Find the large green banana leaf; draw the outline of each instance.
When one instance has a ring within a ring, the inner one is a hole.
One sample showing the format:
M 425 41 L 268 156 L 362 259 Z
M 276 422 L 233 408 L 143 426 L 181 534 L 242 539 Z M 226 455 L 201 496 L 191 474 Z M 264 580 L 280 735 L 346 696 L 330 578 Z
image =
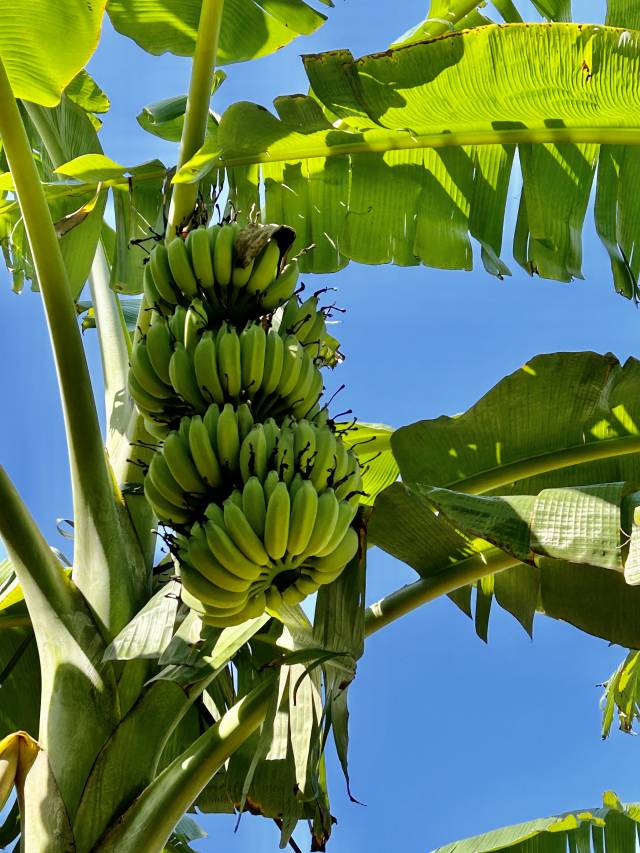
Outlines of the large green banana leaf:
M 640 482 L 638 389 L 640 385 L 640 363 L 632 359 L 623 366 L 612 356 L 589 353 L 567 353 L 539 356 L 502 381 L 467 412 L 459 416 L 422 421 L 396 431 L 390 441 L 404 484 L 394 484 L 378 495 L 369 527 L 370 541 L 412 566 L 423 578 L 441 579 L 450 573 L 460 577 L 462 586 L 469 578 L 485 576 L 477 590 L 476 625 L 481 636 L 486 637 L 489 608 L 493 597 L 530 631 L 536 609 L 577 626 L 590 633 L 630 647 L 640 648 L 640 626 L 637 618 L 640 590 L 625 583 L 623 565 L 635 582 L 637 531 L 626 496 L 637 486 L 599 487 L 592 491 L 575 488 L 583 485 Z M 455 599 L 468 610 L 469 592 Z M 476 512 L 481 507 L 486 512 L 482 526 Z M 621 528 L 633 535 L 631 548 Z M 584 514 L 584 501 L 597 503 Z
M 516 853 L 593 853 L 636 853 L 636 837 L 640 822 L 640 804 L 622 804 L 613 793 L 608 792 L 604 795 L 602 808 L 578 810 L 497 830 L 440 847 L 431 853 L 491 853 L 495 851 L 509 851 Z
M 324 23 L 326 17 L 301 0 L 229 0 L 224 5 L 217 63 L 223 65 L 247 60 L 275 52 L 298 36 L 312 33 Z M 201 7 L 201 0 L 174 0 L 170 4 L 160 3 L 155 0 L 109 0 L 107 11 L 116 30 L 132 39 L 145 50 L 156 55 L 168 52 L 178 55 L 188 56 L 193 55 Z M 319 0 L 326 5 L 333 6 L 331 0 Z
M 83 68 L 98 45 L 101 24 L 106 0 L 65 0 L 64 7 L 49 0 L 23 0 L 19 3 L 2 3 L 2 25 L 0 29 L 0 57 L 5 67 L 15 97 L 50 107 L 57 105 L 62 91 Z
M 234 201 L 246 213 L 264 190 L 265 219 L 296 224 L 298 247 L 316 245 L 303 259 L 308 271 L 338 270 L 351 259 L 367 263 L 423 264 L 439 268 L 472 268 L 472 238 L 479 244 L 485 268 L 498 276 L 509 272 L 502 251 L 507 192 L 517 153 L 524 186 L 513 240 L 515 258 L 528 272 L 566 281 L 582 275 L 581 233 L 598 164 L 595 222 L 611 257 L 616 288 L 628 296 L 635 295 L 640 256 L 634 249 L 638 223 L 635 157 L 640 111 L 636 85 L 640 34 L 594 25 L 555 24 L 484 26 L 356 59 L 346 50 L 304 57 L 312 94 L 277 98 L 275 115 L 255 104 L 240 102 L 230 107 L 199 153 L 181 171 L 176 180 L 195 181 L 212 169 L 228 169 L 232 190 L 241 171 L 243 188 Z

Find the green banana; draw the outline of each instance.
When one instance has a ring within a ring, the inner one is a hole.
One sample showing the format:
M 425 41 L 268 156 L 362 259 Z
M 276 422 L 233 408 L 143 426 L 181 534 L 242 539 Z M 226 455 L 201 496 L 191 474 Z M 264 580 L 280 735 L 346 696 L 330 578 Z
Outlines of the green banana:
M 337 521 L 332 535 L 324 547 L 316 550 L 314 557 L 323 558 L 332 554 L 336 548 L 340 545 L 356 514 L 357 508 L 345 501 L 340 501 Z
M 318 304 L 317 296 L 313 295 L 301 304 L 298 309 L 292 332 L 303 344 L 307 342 L 309 333 L 315 322 L 318 312 L 317 308 Z
M 163 313 L 163 305 L 165 304 L 155 284 L 149 263 L 147 263 L 144 268 L 143 277 L 143 291 L 145 299 L 148 305 Z
M 208 545 L 203 530 L 201 536 L 195 536 L 192 530 L 185 558 L 206 580 L 229 592 L 241 592 L 249 589 L 249 582 L 234 575 L 218 562 L 213 555 Z
M 334 489 L 348 474 L 350 467 L 353 461 L 347 448 L 341 439 L 336 438 L 336 465 L 331 484 Z
M 189 252 L 194 273 L 201 286 L 206 290 L 210 290 L 214 284 L 214 273 L 208 232 L 206 228 L 201 227 L 193 230 L 189 233 L 187 240 L 187 248 Z
M 195 415 L 191 418 L 189 432 L 189 444 L 192 457 L 197 470 L 203 481 L 213 489 L 217 489 L 223 485 L 223 475 L 218 459 L 212 447 L 207 428 L 200 416 Z
M 309 560 L 309 564 L 315 573 L 324 574 L 333 574 L 342 570 L 355 555 L 358 549 L 358 536 L 356 530 L 352 527 L 348 527 L 336 547 L 329 554 L 322 556 L 313 558 Z M 312 579 L 317 580 L 316 574 L 314 574 Z
M 272 586 L 265 592 L 266 602 L 266 607 L 271 611 L 277 613 L 281 610 L 283 603 L 281 592 L 276 587 Z
M 218 232 L 213 255 L 213 264 L 215 280 L 220 287 L 227 287 L 231 282 L 233 266 L 233 250 L 237 229 L 234 224 L 224 224 Z
M 318 586 L 327 585 L 331 583 L 341 575 L 346 565 L 345 563 L 338 569 L 332 572 L 322 572 L 317 570 L 310 566 L 304 566 L 302 570 L 307 578 L 312 582 L 317 584 Z
M 295 473 L 294 438 L 292 430 L 287 428 L 282 428 L 278 439 L 275 460 L 275 470 L 277 471 L 279 478 L 288 484 L 292 480 Z
M 150 436 L 157 439 L 163 440 L 171 429 L 166 423 L 160 423 L 148 417 L 144 417 L 144 428 Z
M 262 615 L 266 607 L 266 599 L 264 593 L 258 593 L 257 595 L 250 598 L 246 606 L 240 611 L 228 617 L 213 616 L 209 612 L 205 613 L 202 618 L 204 623 L 213 627 L 223 628 L 241 624 L 244 622 Z
M 222 508 L 216 503 L 210 503 L 205 510 L 205 517 L 209 520 L 222 527 L 224 527 L 224 516 Z
M 331 539 L 335 530 L 339 514 L 339 504 L 332 489 L 326 491 L 319 495 L 318 500 L 316 517 L 312 533 L 305 549 L 305 556 L 315 556 L 319 551 L 323 550 Z
M 297 579 L 293 585 L 302 593 L 305 597 L 314 593 L 318 590 L 319 584 L 313 581 L 311 578 L 301 575 L 301 577 Z
M 266 290 L 277 276 L 280 259 L 280 249 L 276 241 L 270 240 L 259 255 L 254 262 L 252 273 L 246 285 L 247 292 L 251 294 L 259 294 Z
M 208 320 L 206 309 L 202 300 L 196 298 L 192 300 L 186 314 L 184 332 L 184 344 L 186 349 L 193 354 L 202 333 L 207 326 Z
M 293 499 L 291 510 L 287 548 L 289 554 L 296 556 L 304 553 L 313 532 L 318 508 L 318 495 L 310 480 L 304 480 L 298 489 Z
M 256 535 L 262 539 L 264 535 L 266 509 L 265 494 L 260 480 L 256 477 L 252 476 L 246 482 L 243 489 L 242 498 L 242 504 L 245 515 Z
M 233 471 L 237 469 L 240 446 L 240 441 L 237 417 L 235 410 L 231 404 L 226 404 L 222 410 L 218 419 L 217 426 L 217 450 L 219 459 L 229 471 Z
M 241 403 L 237 408 L 236 412 L 240 441 L 244 440 L 254 426 L 254 420 L 249 407 L 247 403 Z
M 245 287 L 251 276 L 254 264 L 254 259 L 252 259 L 247 266 L 243 267 L 238 265 L 235 265 L 232 272 L 231 282 L 234 288 L 241 289 Z
M 357 505 L 360 501 L 360 493 L 362 489 L 363 483 L 361 472 L 358 468 L 342 483 L 335 489 L 338 500 L 346 501 Z
M 235 398 L 239 396 L 242 386 L 241 353 L 240 341 L 235 328 L 226 323 L 221 328 L 216 340 L 216 345 L 218 364 L 218 372 L 228 397 Z
M 295 334 L 295 326 L 298 316 L 299 302 L 297 297 L 292 297 L 281 307 L 274 312 L 272 323 L 273 327 L 283 339 L 290 334 Z
M 192 357 L 183 344 L 177 342 L 169 366 L 169 371 L 173 387 L 181 398 L 198 412 L 204 412 L 207 407 L 207 403 L 199 390 Z
M 228 499 L 224 503 L 224 520 L 226 528 L 232 540 L 242 553 L 250 560 L 260 566 L 270 566 L 271 562 L 262 542 L 255 533 L 243 511 L 232 501 Z
M 183 524 L 189 521 L 192 516 L 191 512 L 168 501 L 163 497 L 154 485 L 149 477 L 145 477 L 143 485 L 145 496 L 151 507 L 155 515 L 163 522 L 169 524 Z
M 189 255 L 184 241 L 181 237 L 176 237 L 168 244 L 167 251 L 167 255 L 169 266 L 173 280 L 187 298 L 191 299 L 197 296 L 198 292 L 197 282 L 193 272 Z
M 299 273 L 299 269 L 298 262 L 294 260 L 285 266 L 280 275 L 278 276 L 261 296 L 261 303 L 264 310 L 269 311 L 273 310 L 290 298 L 294 294 L 297 284 Z
M 260 565 L 249 559 L 240 551 L 224 528 L 209 520 L 205 526 L 206 537 L 210 549 L 218 561 L 233 574 L 242 579 L 253 582 L 260 576 L 262 569 Z
M 262 393 L 266 399 L 273 394 L 278 386 L 282 373 L 284 354 L 284 341 L 280 335 L 274 330 L 270 329 L 266 335 L 265 346 L 264 364 L 261 389 Z
M 290 497 L 292 504 L 292 506 L 295 499 L 297 493 L 303 484 L 306 481 L 298 470 L 291 481 L 288 485 Z
M 196 494 L 204 494 L 207 489 L 190 455 L 188 447 L 179 431 L 173 431 L 166 438 L 163 445 L 162 453 L 172 476 L 185 492 Z
M 271 496 L 277 485 L 281 482 L 275 469 L 268 472 L 263 484 L 263 486 L 267 507 Z
M 300 603 L 305 598 L 305 594 L 296 588 L 295 584 L 286 588 L 282 593 L 282 599 L 284 603 L 290 606 L 294 606 Z
M 267 469 L 267 449 L 264 429 L 262 424 L 258 424 L 253 427 L 249 433 L 244 439 L 241 445 L 239 457 L 239 465 L 242 479 L 246 482 L 254 475 L 262 481 L 266 475 Z
M 280 431 L 273 418 L 267 418 L 263 424 L 264 436 L 265 434 L 266 448 L 267 464 L 270 468 L 274 462 L 275 458 L 276 445 L 280 434 Z
M 299 376 L 295 386 L 291 392 L 286 397 L 287 408 L 291 409 L 294 404 L 298 405 L 303 402 L 311 387 L 314 377 L 314 373 L 317 369 L 308 353 L 302 348 L 303 354 L 301 368 Z
M 306 347 L 317 347 L 317 351 L 316 355 L 319 356 L 321 350 L 326 336 L 326 324 L 325 317 L 322 311 L 317 311 L 312 323 L 307 329 L 304 337 L 299 336 Z
M 336 440 L 334 435 L 329 428 L 318 430 L 316 441 L 316 455 L 310 477 L 311 481 L 319 493 L 326 488 L 333 471 L 336 465 Z
M 218 371 L 216 348 L 213 331 L 205 331 L 194 350 L 193 359 L 196 378 L 199 390 L 205 398 L 219 404 L 224 404 L 225 395 Z
M 286 552 L 289 532 L 290 506 L 290 499 L 286 483 L 280 481 L 275 487 L 268 501 L 265 520 L 264 544 L 267 552 L 272 559 L 277 560 L 282 558 Z
M 207 429 L 212 446 L 212 447 L 217 454 L 217 424 L 220 413 L 220 409 L 218 405 L 214 403 L 208 407 L 203 417 L 203 421 Z
M 200 606 L 204 605 L 204 614 L 208 616 L 212 615 L 218 618 L 228 618 L 232 617 L 246 607 L 249 596 L 249 590 L 234 592 L 224 590 L 208 581 L 187 563 L 182 563 L 180 569 L 180 574 L 183 586 L 182 592 L 186 591 L 190 597 L 199 602 Z M 188 604 L 183 593 L 183 601 Z
M 240 336 L 241 352 L 241 373 L 242 389 L 254 396 L 260 388 L 262 383 L 265 365 L 266 347 L 266 334 L 260 323 L 252 323 L 243 330 Z
M 189 508 L 185 492 L 175 479 L 171 473 L 165 459 L 161 453 L 154 453 L 150 463 L 146 477 L 150 479 L 157 492 L 168 502 L 180 508 L 185 509 Z
M 175 342 L 179 342 L 184 344 L 184 336 L 187 312 L 183 306 L 177 305 L 174 310 L 168 321 L 170 331 Z
M 305 353 L 304 348 L 295 336 L 289 334 L 284 343 L 283 366 L 280 380 L 276 390 L 277 395 L 282 398 L 286 398 L 294 389 L 300 376 Z
M 292 406 L 292 414 L 296 417 L 304 418 L 309 416 L 317 404 L 322 394 L 324 387 L 322 374 L 314 365 L 310 385 L 306 394 L 301 400 Z
M 247 601 L 249 586 L 245 581 L 243 586 L 234 591 L 225 589 L 198 571 L 193 564 L 194 560 L 194 547 L 191 543 L 185 555 L 185 559 L 180 565 L 180 574 L 184 587 L 194 596 L 207 606 L 222 609 L 239 609 Z
M 167 248 L 164 242 L 157 242 L 151 253 L 149 261 L 149 265 L 155 286 L 162 299 L 170 305 L 176 305 L 178 302 L 178 294 L 174 286 L 171 270 L 169 264 Z
M 132 373 L 140 386 L 149 394 L 155 397 L 165 399 L 174 395 L 170 385 L 165 384 L 155 371 L 149 357 L 146 342 L 140 339 L 132 349 L 130 367 Z
M 157 375 L 165 384 L 170 385 L 169 366 L 170 359 L 173 353 L 173 340 L 167 322 L 160 317 L 156 316 L 152 322 L 147 332 L 146 339 L 146 346 L 149 359 L 154 370 Z
M 131 369 L 128 374 L 128 389 L 138 408 L 144 413 L 153 416 L 165 414 L 166 404 L 166 399 L 161 399 L 147 392 L 136 379 Z
M 306 474 L 308 473 L 312 465 L 316 447 L 316 430 L 306 419 L 302 419 L 295 424 L 294 433 L 294 451 L 296 468 Z

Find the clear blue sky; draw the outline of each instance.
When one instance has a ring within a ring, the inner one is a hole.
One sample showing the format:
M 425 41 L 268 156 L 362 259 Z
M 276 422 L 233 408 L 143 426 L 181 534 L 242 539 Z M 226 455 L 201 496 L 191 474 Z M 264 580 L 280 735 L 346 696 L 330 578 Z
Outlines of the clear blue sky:
M 614 789 L 623 800 L 640 799 L 637 741 L 617 733 L 604 743 L 599 739 L 598 684 L 610 674 L 625 653 L 562 624 L 538 617 L 532 643 L 511 617 L 494 608 L 488 646 L 476 638 L 472 624 L 446 599 L 419 610 L 369 640 L 351 692 L 351 771 L 354 794 L 367 806 L 350 805 L 335 761 L 331 760 L 332 811 L 339 820 L 329 847 L 336 853 L 419 853 L 469 834 L 566 809 L 599 804 L 604 789 Z M 605 254 L 590 225 L 585 234 L 585 280 L 568 286 L 529 278 L 515 268 L 513 278 L 498 283 L 479 270 L 471 274 L 354 265 L 330 279 L 348 310 L 339 334 L 348 357 L 338 376 L 348 386 L 341 399 L 363 419 L 401 425 L 423 418 L 463 411 L 496 382 L 535 354 L 561 350 L 612 351 L 622 359 L 640 352 L 638 310 L 613 293 Z M 0 456 L 51 542 L 64 549 L 68 544 L 55 533 L 55 518 L 71 516 L 64 436 L 47 336 L 38 294 L 12 295 L 4 271 L 0 272 L 0 324 L 4 361 L 0 382 L 5 415 L 0 421 Z M 278 55 L 243 66 L 232 66 L 215 106 L 219 111 L 236 99 L 250 99 L 269 105 L 275 95 L 306 90 L 299 54 L 346 46 L 357 55 L 379 50 L 425 15 L 425 0 L 337 0 L 325 27 L 316 36 L 295 43 Z M 141 132 L 134 117 L 146 103 L 186 91 L 189 62 L 171 57 L 151 58 L 106 26 L 91 71 L 113 100 L 102 137 L 106 153 L 128 166 L 156 157 L 174 163 L 175 148 Z M 230 853 L 266 853 L 277 849 L 277 832 L 272 823 L 245 815 L 235 836 L 232 816 L 202 818 L 210 836 L 197 849 Z M 372 601 L 415 577 L 412 571 L 376 550 L 370 554 L 368 599 Z M 579 0 L 582 19 L 600 20 L 602 3 Z M 95 339 L 86 334 L 97 390 L 101 394 Z M 307 831 L 301 826 L 295 836 L 304 850 Z M 514 189 L 511 219 L 518 200 Z

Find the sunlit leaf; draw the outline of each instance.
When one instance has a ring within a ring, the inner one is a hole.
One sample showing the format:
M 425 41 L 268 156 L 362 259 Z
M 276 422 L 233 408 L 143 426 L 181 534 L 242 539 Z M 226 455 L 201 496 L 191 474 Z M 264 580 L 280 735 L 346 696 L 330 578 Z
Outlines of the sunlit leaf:
M 217 62 L 222 65 L 246 60 L 273 53 L 300 35 L 311 34 L 324 23 L 326 17 L 301 0 L 288 0 L 284 3 L 279 0 L 225 0 Z M 116 30 L 129 37 L 145 50 L 156 55 L 168 52 L 189 57 L 194 51 L 201 6 L 200 0 L 177 0 L 169 6 L 150 0 L 110 0 L 107 11 Z
M 83 68 L 98 45 L 101 24 L 106 0 L 66 0 L 62 15 L 59 5 L 46 0 L 23 0 L 19 3 L 4 3 L 2 9 L 2 26 L 0 30 L 0 57 L 5 66 L 15 97 L 51 107 L 59 102 L 61 92 Z
M 353 448 L 364 471 L 363 480 L 363 489 L 366 493 L 361 502 L 366 505 L 373 505 L 376 497 L 382 490 L 395 481 L 398 477 L 399 470 L 391 449 L 390 439 L 393 432 L 393 428 L 380 424 L 371 424 L 359 422 L 353 426 L 342 425 L 341 437 L 346 445 Z
M 255 104 L 237 102 L 224 113 L 219 128 L 177 176 L 178 181 L 198 180 L 209 170 L 260 167 L 256 187 L 264 192 L 264 216 L 295 225 L 298 235 L 295 250 L 312 244 L 316 247 L 302 259 L 304 269 L 315 272 L 336 271 L 352 260 L 368 263 L 424 264 L 438 268 L 470 269 L 473 263 L 472 238 L 481 246 L 483 263 L 490 273 L 502 277 L 510 271 L 501 251 L 508 191 L 517 143 L 523 176 L 522 200 L 514 237 L 514 258 L 530 273 L 565 281 L 582 276 L 582 231 L 597 161 L 601 160 L 595 222 L 613 261 L 616 290 L 633 298 L 640 269 L 640 252 L 634 251 L 640 213 L 637 207 L 635 148 L 625 144 L 640 122 L 633 86 L 639 43 L 634 32 L 562 23 L 479 27 L 355 60 L 347 50 L 304 57 L 312 95 L 276 98 L 276 115 Z M 547 2 L 543 11 L 553 18 L 567 19 L 567 3 Z
M 440 847 L 431 853 L 487 853 L 510 850 L 514 853 L 572 853 L 603 853 L 604 848 L 600 843 L 606 839 L 606 853 L 636 853 L 636 828 L 640 821 L 640 804 L 622 805 L 612 792 L 606 792 L 602 807 L 563 813 L 549 818 L 535 820 L 490 832 Z

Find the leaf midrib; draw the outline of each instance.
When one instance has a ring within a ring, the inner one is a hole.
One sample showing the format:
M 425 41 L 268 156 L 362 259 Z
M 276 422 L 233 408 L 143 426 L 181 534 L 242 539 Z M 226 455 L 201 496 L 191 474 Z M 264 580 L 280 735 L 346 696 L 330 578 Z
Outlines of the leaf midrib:
M 500 487 L 531 477 L 572 466 L 640 452 L 640 436 L 625 436 L 618 438 L 604 440 L 557 450 L 487 469 L 477 474 L 443 484 L 442 488 L 473 494 L 482 494 Z

